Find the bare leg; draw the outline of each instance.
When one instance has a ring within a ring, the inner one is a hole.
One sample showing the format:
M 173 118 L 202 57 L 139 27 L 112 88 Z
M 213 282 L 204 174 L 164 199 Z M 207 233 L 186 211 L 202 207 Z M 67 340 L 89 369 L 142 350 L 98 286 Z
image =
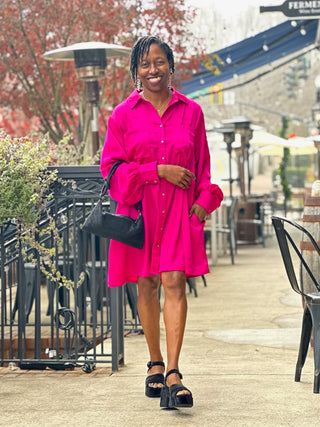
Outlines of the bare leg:
M 138 310 L 140 319 L 146 339 L 150 355 L 150 361 L 163 361 L 163 359 L 160 348 L 160 307 L 158 295 L 160 280 L 158 276 L 150 276 L 148 277 L 139 277 L 138 282 Z M 160 366 L 154 366 L 148 371 L 149 375 L 159 373 L 163 373 L 164 369 Z M 162 384 L 154 384 L 153 387 L 162 387 Z
M 171 272 L 162 272 L 162 281 L 165 293 L 164 312 L 164 319 L 166 330 L 167 354 L 167 371 L 174 369 L 179 369 L 178 365 L 180 353 L 182 345 L 185 327 L 187 314 L 186 283 L 186 277 L 184 273 L 179 271 L 175 271 Z M 169 376 L 167 380 L 167 385 L 176 384 L 181 384 L 181 378 L 175 373 Z M 177 393 L 180 394 L 188 394 L 187 390 Z

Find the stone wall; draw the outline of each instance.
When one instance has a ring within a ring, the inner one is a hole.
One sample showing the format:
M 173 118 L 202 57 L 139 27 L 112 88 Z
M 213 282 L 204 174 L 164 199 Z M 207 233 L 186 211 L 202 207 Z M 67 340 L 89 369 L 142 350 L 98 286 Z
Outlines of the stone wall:
M 278 135 L 282 125 L 281 115 L 270 113 L 258 108 L 259 107 L 275 110 L 282 113 L 295 115 L 306 121 L 290 120 L 287 136 L 294 132 L 300 136 L 307 136 L 316 129 L 310 127 L 311 115 L 312 108 L 316 101 L 316 95 L 315 78 L 320 72 L 320 55 L 318 50 L 313 50 L 308 56 L 310 60 L 311 66 L 308 79 L 303 81 L 303 87 L 297 91 L 297 98 L 289 98 L 287 94 L 284 72 L 288 68 L 289 63 L 245 85 L 241 86 L 242 83 L 268 70 L 268 66 L 232 80 L 222 83 L 223 88 L 227 88 L 240 84 L 237 88 L 233 89 L 236 101 L 235 105 L 214 105 L 210 104 L 209 96 L 202 97 L 195 100 L 202 106 L 204 111 L 207 127 L 215 126 L 222 120 L 231 118 L 234 116 L 245 116 L 251 118 L 253 123 L 262 126 L 269 132 Z M 237 101 L 253 104 L 255 108 L 250 107 L 245 105 L 237 104 Z

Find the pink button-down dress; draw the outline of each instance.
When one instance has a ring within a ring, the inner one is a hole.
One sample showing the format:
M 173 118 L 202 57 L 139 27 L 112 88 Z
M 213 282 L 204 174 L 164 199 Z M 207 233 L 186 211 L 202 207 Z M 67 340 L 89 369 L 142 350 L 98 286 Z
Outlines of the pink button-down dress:
M 189 218 L 190 207 L 195 203 L 204 207 L 209 214 L 219 206 L 223 198 L 222 190 L 210 181 L 210 159 L 205 130 L 203 114 L 200 105 L 174 90 L 173 97 L 161 118 L 152 104 L 145 100 L 135 91 L 123 102 L 115 108 L 108 122 L 108 129 L 101 159 L 101 174 L 106 177 L 113 163 L 120 159 L 126 162 L 119 166 L 111 180 L 110 196 L 118 202 L 116 212 L 136 218 L 138 213 L 133 204 L 142 201 L 142 210 L 145 226 L 145 241 L 143 249 L 137 249 L 111 239 L 109 254 L 108 286 L 114 287 L 123 285 L 127 282 L 137 283 L 139 276 L 157 275 L 164 271 L 182 271 L 189 277 L 203 275 L 209 271 L 205 249 L 203 229 L 204 225 L 194 214 Z M 183 189 L 157 176 L 157 164 L 170 164 L 179 165 L 192 171 L 196 177 L 189 189 Z

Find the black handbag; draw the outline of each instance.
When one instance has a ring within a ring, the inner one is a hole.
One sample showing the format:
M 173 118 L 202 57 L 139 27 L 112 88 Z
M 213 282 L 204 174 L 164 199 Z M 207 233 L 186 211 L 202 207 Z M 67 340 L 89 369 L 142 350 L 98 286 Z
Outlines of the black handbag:
M 109 211 L 109 208 L 103 205 L 103 200 L 107 193 L 110 187 L 110 180 L 118 166 L 124 162 L 120 161 L 116 161 L 112 166 L 100 194 L 99 200 L 86 219 L 82 227 L 83 230 L 94 234 L 103 237 L 116 240 L 133 247 L 140 249 L 143 247 L 145 234 L 143 217 L 141 212 L 142 206 L 141 202 L 140 202 L 134 206 L 139 212 L 138 218 L 133 220 L 130 216 L 116 214 Z

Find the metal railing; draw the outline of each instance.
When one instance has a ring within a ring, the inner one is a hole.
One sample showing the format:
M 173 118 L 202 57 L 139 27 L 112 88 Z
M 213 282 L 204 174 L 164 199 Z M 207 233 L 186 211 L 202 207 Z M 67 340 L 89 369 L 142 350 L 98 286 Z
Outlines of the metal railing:
M 22 368 L 41 369 L 46 366 L 55 369 L 68 369 L 83 363 L 89 368 L 97 363 L 110 363 L 115 371 L 124 361 L 124 330 L 141 332 L 136 306 L 136 286 L 128 284 L 124 287 L 116 288 L 108 288 L 107 283 L 109 240 L 83 232 L 81 226 L 90 209 L 98 198 L 103 181 L 98 166 L 72 166 L 68 167 L 57 167 L 59 179 L 54 186 L 54 197 L 50 202 L 48 209 L 58 228 L 59 245 L 52 233 L 40 232 L 47 229 L 49 217 L 44 215 L 39 224 L 39 242 L 54 250 L 53 258 L 56 270 L 76 284 L 73 288 L 68 289 L 42 273 L 39 256 L 34 249 L 23 247 L 17 236 L 15 225 L 10 224 L 0 229 L 1 284 L 0 303 L 0 365 L 16 362 Z M 32 253 L 35 261 L 31 263 L 26 261 L 23 252 Z

